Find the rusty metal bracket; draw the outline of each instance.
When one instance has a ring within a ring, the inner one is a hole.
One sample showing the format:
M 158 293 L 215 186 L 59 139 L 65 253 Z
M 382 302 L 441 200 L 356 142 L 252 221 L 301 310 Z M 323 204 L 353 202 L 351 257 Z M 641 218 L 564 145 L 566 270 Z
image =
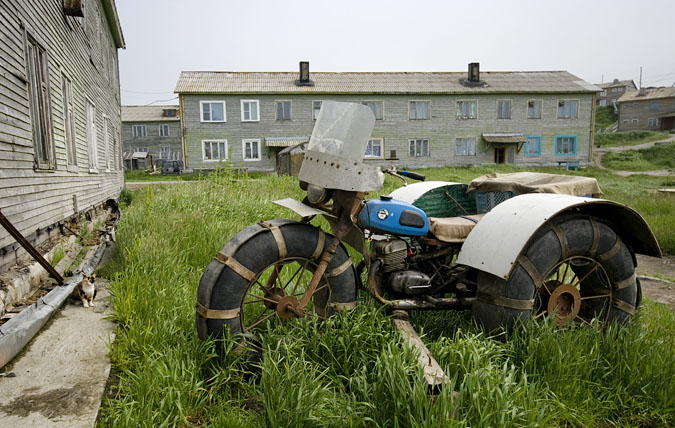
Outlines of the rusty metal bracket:
M 59 285 L 64 285 L 64 278 L 59 274 L 49 262 L 43 258 L 41 254 L 37 251 L 0 211 L 0 223 L 25 250 L 56 280 Z

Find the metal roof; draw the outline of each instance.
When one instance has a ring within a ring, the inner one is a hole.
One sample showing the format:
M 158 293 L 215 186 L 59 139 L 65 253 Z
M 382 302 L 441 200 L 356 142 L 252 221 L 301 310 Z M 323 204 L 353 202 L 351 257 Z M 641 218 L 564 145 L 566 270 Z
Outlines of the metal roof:
M 267 147 L 287 147 L 294 146 L 299 144 L 308 142 L 311 136 L 292 136 L 290 137 L 269 137 L 265 138 L 265 143 Z
M 633 80 L 624 80 L 618 81 L 607 82 L 594 85 L 604 89 L 606 88 L 617 87 L 632 86 L 632 87 L 637 89 L 637 87 L 634 82 Z
M 297 94 L 308 93 L 331 94 L 470 94 L 493 93 L 570 93 L 599 92 L 601 89 L 565 71 L 481 72 L 480 79 L 486 85 L 470 86 L 462 83 L 467 76 L 464 72 L 316 72 L 309 74 L 314 86 L 298 86 L 294 83 L 299 77 L 297 72 L 237 72 L 215 71 L 182 71 L 174 92 L 188 94 Z
M 485 141 L 491 143 L 522 143 L 527 142 L 527 140 L 522 133 L 483 133 L 482 136 Z
M 139 122 L 162 121 L 179 121 L 180 119 L 179 106 L 175 105 L 155 105 L 151 106 L 121 106 L 121 118 L 122 122 Z M 164 117 L 162 112 L 166 109 L 175 109 L 177 112 L 175 117 Z
M 675 97 L 675 87 L 661 87 L 657 88 L 643 88 L 642 90 L 636 91 L 626 92 L 623 96 L 619 98 L 617 102 L 621 103 L 631 101 L 637 101 L 654 99 L 663 98 L 670 98 Z

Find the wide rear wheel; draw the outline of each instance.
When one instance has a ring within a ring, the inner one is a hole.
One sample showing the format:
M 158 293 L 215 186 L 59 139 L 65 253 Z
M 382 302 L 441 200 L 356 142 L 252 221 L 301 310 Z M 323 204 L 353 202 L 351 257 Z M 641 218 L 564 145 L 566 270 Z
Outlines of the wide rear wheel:
M 472 308 L 473 315 L 487 330 L 512 329 L 517 322 L 532 317 L 554 316 L 556 324 L 589 323 L 595 319 L 602 323 L 613 322 L 625 322 L 632 316 L 639 301 L 634 258 L 631 252 L 609 224 L 593 216 L 569 213 L 557 217 L 550 221 L 535 234 L 519 257 L 509 277 L 505 280 L 481 271 L 478 275 L 477 299 Z

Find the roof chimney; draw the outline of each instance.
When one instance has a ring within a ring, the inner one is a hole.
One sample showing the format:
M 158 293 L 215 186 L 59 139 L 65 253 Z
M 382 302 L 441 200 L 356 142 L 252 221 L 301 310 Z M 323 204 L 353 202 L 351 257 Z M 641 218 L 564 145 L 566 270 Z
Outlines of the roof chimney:
M 480 80 L 479 63 L 477 62 L 472 62 L 474 63 L 469 63 L 468 68 L 468 79 L 466 79 L 470 82 L 479 82 Z
M 613 83 L 615 84 L 619 82 L 619 80 L 615 78 L 614 80 L 613 78 Z
M 314 83 L 310 80 L 309 65 L 309 61 L 300 61 L 299 66 L 299 79 L 295 81 L 295 86 L 314 86 Z

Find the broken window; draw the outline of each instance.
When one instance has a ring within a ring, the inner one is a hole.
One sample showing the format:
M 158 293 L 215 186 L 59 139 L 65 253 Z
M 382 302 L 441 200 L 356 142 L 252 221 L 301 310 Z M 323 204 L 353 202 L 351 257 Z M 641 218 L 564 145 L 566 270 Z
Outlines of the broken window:
M 558 105 L 558 113 L 557 118 L 577 118 L 578 112 L 578 100 L 559 100 Z
M 26 40 L 26 58 L 28 78 L 28 89 L 35 155 L 35 167 L 39 169 L 55 169 L 56 165 L 51 125 L 50 109 L 48 60 L 46 51 L 28 34 Z
M 530 119 L 541 119 L 541 110 L 542 102 L 538 100 L 529 100 L 528 103 L 528 116 L 526 116 Z

